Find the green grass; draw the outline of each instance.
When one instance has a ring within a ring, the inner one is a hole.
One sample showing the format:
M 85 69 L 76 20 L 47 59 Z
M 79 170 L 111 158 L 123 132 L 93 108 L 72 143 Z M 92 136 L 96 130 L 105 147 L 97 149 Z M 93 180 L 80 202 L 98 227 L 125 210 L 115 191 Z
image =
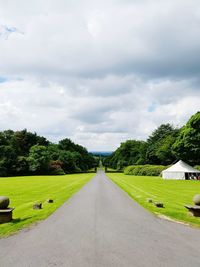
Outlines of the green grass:
M 116 170 L 112 168 L 108 168 L 107 166 L 107 171 L 110 172 L 108 171 L 112 172 L 115 172 Z
M 0 178 L 0 196 L 8 196 L 10 199 L 10 207 L 15 207 L 13 214 L 13 221 L 9 223 L 4 224 L 0 224 L 0 237 L 6 236 L 16 232 L 16 231 L 37 221 L 44 219 L 52 213 L 76 192 L 95 175 L 91 173 L 85 174 L 76 174 L 60 176 L 32 176 L 20 177 Z M 32 210 L 32 205 L 38 202 L 42 202 L 44 208 L 40 210 Z M 51 198 L 55 202 L 51 204 L 46 202 L 46 200 Z
M 189 204 L 193 204 L 192 198 L 196 194 L 200 194 L 200 181 L 173 180 L 164 180 L 159 177 L 135 176 L 128 176 L 123 174 L 117 173 L 108 173 L 107 175 L 114 182 L 131 196 L 135 200 L 144 207 L 150 211 L 156 214 L 164 215 L 178 221 L 185 222 L 192 224 L 192 225 L 200 227 L 200 218 L 194 217 L 190 215 L 184 205 Z M 166 208 L 159 208 L 155 207 L 152 203 L 148 203 L 147 198 L 151 198 L 154 202 L 163 202 L 165 207 Z

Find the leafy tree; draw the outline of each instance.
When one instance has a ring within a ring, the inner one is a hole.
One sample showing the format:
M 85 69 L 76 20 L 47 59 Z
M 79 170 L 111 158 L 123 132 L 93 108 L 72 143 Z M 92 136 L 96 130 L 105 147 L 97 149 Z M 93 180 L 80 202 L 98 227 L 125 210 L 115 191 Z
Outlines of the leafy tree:
M 175 157 L 172 150 L 172 146 L 176 139 L 178 133 L 178 129 L 175 129 L 172 125 L 168 124 L 163 124 L 157 128 L 149 137 L 147 140 L 147 150 L 146 155 L 147 163 L 150 164 L 162 164 L 166 165 L 169 164 L 175 160 Z
M 31 173 L 29 172 L 40 174 L 48 174 L 49 171 L 58 174 L 64 173 L 62 169 L 64 167 L 65 172 L 69 173 L 81 171 L 86 171 L 94 166 L 96 162 L 93 156 L 89 154 L 87 150 L 83 147 L 74 143 L 69 139 L 63 139 L 57 144 L 50 143 L 47 139 L 34 133 L 28 132 L 25 128 L 24 130 L 15 132 L 11 130 L 7 130 L 0 133 L 0 176 L 17 175 L 25 175 Z
M 58 160 L 59 158 L 59 156 L 62 150 L 61 150 L 57 144 L 49 144 L 48 148 L 48 152 L 51 160 L 54 161 Z
M 49 169 L 50 159 L 47 148 L 45 146 L 35 145 L 30 148 L 30 152 L 28 158 L 29 166 L 29 170 L 34 173 L 38 173 L 43 174 L 48 173 Z
M 15 139 L 18 146 L 18 152 L 19 154 L 24 156 L 28 156 L 30 148 L 35 145 L 47 146 L 49 143 L 46 139 L 46 138 L 38 136 L 36 133 L 33 133 L 29 132 L 25 129 L 21 131 L 16 131 L 14 134 L 14 139 Z
M 130 140 L 125 141 L 127 142 L 121 143 L 121 144 L 119 148 L 110 156 L 106 159 L 104 160 L 104 164 L 111 167 L 111 168 L 118 169 L 123 169 L 125 166 L 137 164 L 144 164 L 145 162 L 146 148 L 146 144 L 144 141 Z
M 188 162 L 189 162 L 194 165 L 200 163 L 200 112 L 198 112 L 190 118 L 186 125 L 182 127 L 176 141 L 173 146 L 174 153 L 175 153 L 177 157 Z
M 68 151 L 61 150 L 60 152 L 59 159 L 59 160 L 62 164 L 62 169 L 63 169 L 65 173 L 71 173 L 76 171 L 77 169 L 77 168 L 76 164 L 74 160 L 74 156 L 72 152 Z
M 18 156 L 16 162 L 15 167 L 16 175 L 25 175 L 29 174 L 29 164 L 27 158 L 28 157 L 22 156 Z
M 0 148 L 0 175 L 3 176 L 7 176 L 15 174 L 15 167 L 17 160 L 17 155 L 11 146 L 7 145 L 1 145 Z
M 75 145 L 76 146 L 70 139 L 66 138 L 64 139 L 60 141 L 59 140 L 59 145 L 58 145 L 61 150 L 69 151 L 74 152 L 72 151 L 76 151 Z
M 60 150 L 67 151 L 72 153 L 71 156 L 72 156 L 74 161 L 74 165 L 70 168 L 75 168 L 76 171 L 85 171 L 95 166 L 96 162 L 94 157 L 88 153 L 88 151 L 83 146 L 73 143 L 70 139 L 66 138 L 66 139 L 61 140 L 58 145 L 58 147 Z
M 63 165 L 61 161 L 57 160 L 52 160 L 50 163 L 49 170 L 50 168 L 50 174 L 58 175 L 62 175 L 65 174 L 65 173 L 62 167 Z

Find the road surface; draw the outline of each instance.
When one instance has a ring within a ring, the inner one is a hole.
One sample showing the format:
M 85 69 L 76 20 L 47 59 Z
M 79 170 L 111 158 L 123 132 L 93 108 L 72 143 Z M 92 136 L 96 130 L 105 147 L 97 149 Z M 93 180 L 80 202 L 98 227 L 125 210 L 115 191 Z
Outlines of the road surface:
M 0 267 L 7 267 L 12 266 L 19 267 L 67 266 L 74 267 L 119 267 L 157 267 L 161 266 L 174 267 L 200 267 L 200 230 L 160 219 L 146 211 L 131 199 L 119 188 L 108 179 L 102 171 L 99 171 L 95 177 L 51 216 L 42 222 L 28 230 L 24 230 L 17 234 L 8 238 L 0 239 Z

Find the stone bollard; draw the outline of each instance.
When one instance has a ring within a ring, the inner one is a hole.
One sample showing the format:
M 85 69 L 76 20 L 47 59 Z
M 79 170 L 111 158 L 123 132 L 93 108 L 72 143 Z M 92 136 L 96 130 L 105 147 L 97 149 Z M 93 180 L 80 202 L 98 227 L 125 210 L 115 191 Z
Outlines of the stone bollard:
M 195 205 L 200 206 L 200 194 L 198 194 L 193 197 L 193 201 Z
M 198 194 L 193 197 L 194 206 L 189 205 L 185 205 L 185 209 L 186 207 L 190 213 L 194 216 L 196 217 L 200 217 L 200 194 Z
M 33 209 L 42 209 L 42 203 L 37 203 L 33 205 Z
M 154 203 L 156 207 L 160 208 L 164 208 L 164 204 L 160 202 L 156 202 Z
M 4 209 L 8 208 L 10 202 L 8 197 L 2 196 L 0 196 L 0 209 Z
M 8 207 L 10 202 L 9 198 L 5 196 L 0 196 L 0 223 L 6 223 L 12 221 L 12 212 L 14 209 L 15 208 L 10 208 Z

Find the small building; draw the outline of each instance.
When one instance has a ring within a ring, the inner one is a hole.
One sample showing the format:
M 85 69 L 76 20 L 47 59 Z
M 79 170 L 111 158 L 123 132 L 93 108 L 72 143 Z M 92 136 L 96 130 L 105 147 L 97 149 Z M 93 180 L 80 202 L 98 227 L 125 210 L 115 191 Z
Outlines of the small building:
M 180 179 L 184 180 L 197 179 L 199 176 L 200 178 L 200 171 L 195 169 L 191 166 L 184 162 L 184 161 L 181 160 L 167 169 L 163 171 L 162 172 L 162 177 L 165 179 Z

